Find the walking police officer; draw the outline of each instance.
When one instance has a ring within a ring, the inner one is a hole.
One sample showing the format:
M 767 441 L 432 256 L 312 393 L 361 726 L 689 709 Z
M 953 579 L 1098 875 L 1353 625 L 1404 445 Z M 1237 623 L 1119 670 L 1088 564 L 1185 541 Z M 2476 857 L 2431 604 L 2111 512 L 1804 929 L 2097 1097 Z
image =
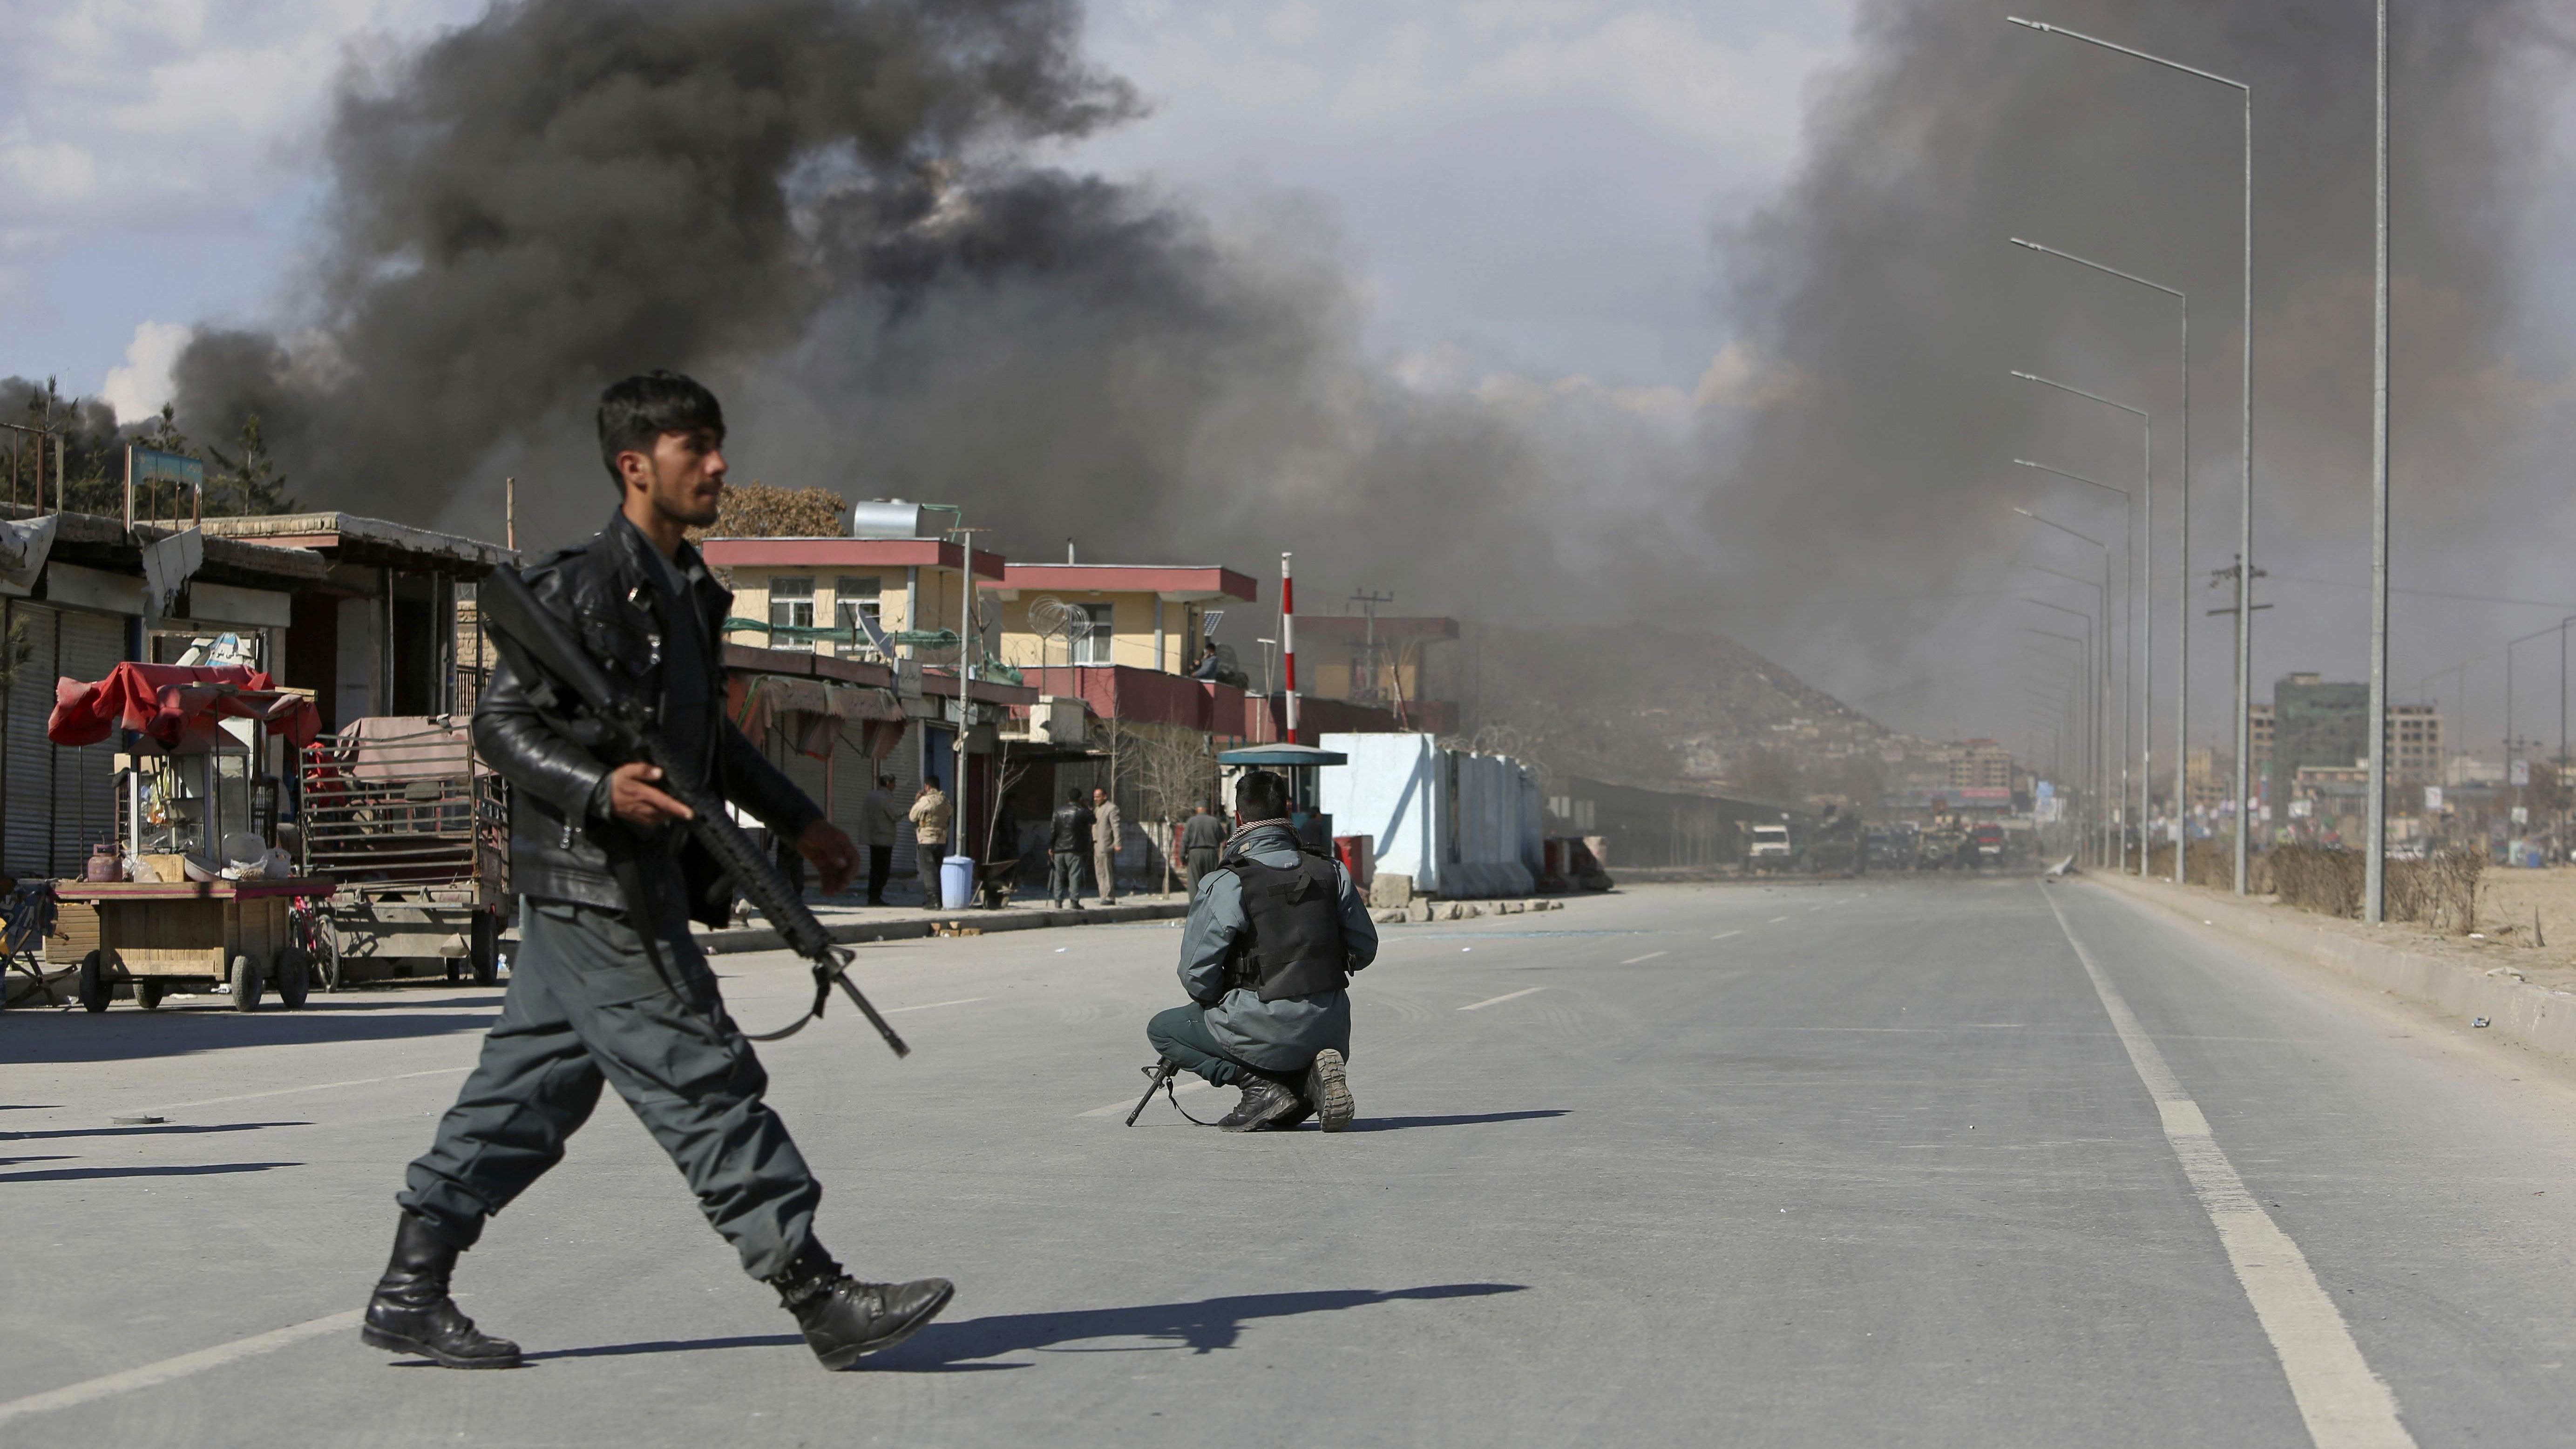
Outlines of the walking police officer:
M 365 1342 L 456 1368 L 516 1367 L 518 1346 L 480 1332 L 449 1297 L 452 1269 L 486 1224 L 556 1163 L 610 1084 L 679 1167 L 712 1226 L 734 1246 L 747 1273 L 774 1286 L 823 1364 L 837 1370 L 916 1331 L 950 1301 L 946 1279 L 866 1284 L 846 1275 L 813 1235 L 820 1188 L 781 1121 L 763 1102 L 767 1079 L 689 931 L 690 917 L 720 926 L 731 912 L 732 884 L 674 822 L 689 816 L 649 765 L 602 760 L 577 741 L 594 738 L 561 689 L 501 665 L 476 708 L 473 733 L 481 753 L 512 783 L 512 884 L 523 897 L 522 934 L 502 1012 L 428 1152 L 409 1166 L 392 1258 L 363 1316 Z M 600 534 L 529 569 L 526 580 L 612 678 L 650 700 L 664 742 L 724 797 L 750 811 L 819 870 L 826 893 L 845 888 L 856 866 L 855 848 L 727 719 L 720 638 L 731 595 L 711 579 L 684 530 L 715 522 L 724 484 L 723 421 L 716 399 L 691 379 L 660 371 L 607 388 L 597 416 L 604 459 L 622 494 L 619 511 Z
M 1356 1110 L 1345 1072 L 1352 1042 L 1347 978 L 1373 961 L 1379 941 L 1365 903 L 1341 864 L 1303 848 L 1288 824 L 1288 784 L 1276 773 L 1255 770 L 1237 781 L 1237 830 L 1220 862 L 1200 881 L 1185 928 L 1179 976 L 1192 1002 L 1153 1017 L 1146 1034 L 1163 1059 L 1220 1086 L 1240 1086 L 1241 1100 L 1218 1125 L 1230 1131 L 1280 1130 L 1314 1115 L 1323 1131 L 1340 1131 Z

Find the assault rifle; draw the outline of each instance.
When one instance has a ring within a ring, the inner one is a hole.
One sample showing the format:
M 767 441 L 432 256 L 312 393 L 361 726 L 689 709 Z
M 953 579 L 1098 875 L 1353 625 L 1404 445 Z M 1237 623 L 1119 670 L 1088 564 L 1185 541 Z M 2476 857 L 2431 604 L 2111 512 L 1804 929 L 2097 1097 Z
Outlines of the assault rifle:
M 1147 1091 L 1127 1116 L 1124 1125 L 1132 1127 L 1156 1092 L 1165 1089 L 1180 1069 L 1179 1064 L 1164 1058 L 1156 1067 L 1148 1070 L 1149 1084 Z
M 676 758 L 648 725 L 643 704 L 619 689 L 581 647 L 568 626 L 541 603 L 514 568 L 496 568 L 478 587 L 477 607 L 509 665 L 535 690 L 569 689 L 575 698 L 561 703 L 581 705 L 600 738 L 584 742 L 608 755 L 649 763 L 662 772 L 658 787 L 688 808 L 693 818 L 683 823 L 740 890 L 778 930 L 790 948 L 813 964 L 816 997 L 807 1014 L 789 1027 L 750 1038 L 765 1041 L 787 1037 L 822 1015 L 836 984 L 901 1058 L 910 1048 L 845 975 L 852 953 L 836 944 L 800 896 L 734 822 L 723 804 L 696 776 L 693 764 Z

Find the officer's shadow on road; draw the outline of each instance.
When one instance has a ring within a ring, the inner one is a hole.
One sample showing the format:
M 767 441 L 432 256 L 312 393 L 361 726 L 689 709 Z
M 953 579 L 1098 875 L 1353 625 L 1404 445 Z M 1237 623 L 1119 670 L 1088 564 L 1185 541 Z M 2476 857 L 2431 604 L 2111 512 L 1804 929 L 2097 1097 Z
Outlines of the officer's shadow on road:
M 1198 1355 L 1236 1347 L 1246 1324 L 1258 1320 L 1364 1308 L 1391 1303 L 1491 1296 L 1526 1291 L 1526 1285 L 1497 1283 L 1440 1284 L 1401 1290 L 1328 1290 L 1232 1296 L 1191 1302 L 988 1317 L 931 1324 L 906 1343 L 863 1360 L 862 1368 L 874 1372 L 974 1372 L 1030 1367 L 986 1361 L 1022 1352 L 1121 1353 L 1185 1350 Z M 737 1347 L 803 1346 L 796 1334 L 779 1334 L 705 1340 L 625 1344 L 529 1354 L 530 1359 L 603 1357 Z
M 1474 1283 L 1437 1285 L 1398 1290 L 1325 1290 L 1232 1296 L 1195 1302 L 986 1317 L 953 1323 L 934 1323 L 906 1343 L 864 1361 L 869 1369 L 881 1372 L 935 1372 L 1018 1366 L 977 1362 L 1029 1351 L 1093 1353 L 1186 1350 L 1198 1355 L 1235 1347 L 1246 1325 L 1255 1320 L 1350 1310 L 1397 1302 L 1492 1296 L 1524 1291 L 1526 1284 Z M 1141 1345 L 1115 1340 L 1146 1340 Z
M 1383 1132 L 1421 1128 L 1470 1125 L 1562 1117 L 1568 1113 L 1561 1109 L 1542 1109 L 1463 1115 L 1357 1118 L 1343 1130 L 1349 1133 Z
M 106 1012 L 0 1012 L 0 1059 L 29 1064 L 115 1061 L 257 1046 L 350 1041 L 388 1041 L 484 1032 L 498 1019 L 501 998 L 496 994 L 429 1001 L 340 1001 L 317 995 L 300 1011 L 271 1009 L 247 1014 L 226 1009 L 141 1010 L 121 1002 Z

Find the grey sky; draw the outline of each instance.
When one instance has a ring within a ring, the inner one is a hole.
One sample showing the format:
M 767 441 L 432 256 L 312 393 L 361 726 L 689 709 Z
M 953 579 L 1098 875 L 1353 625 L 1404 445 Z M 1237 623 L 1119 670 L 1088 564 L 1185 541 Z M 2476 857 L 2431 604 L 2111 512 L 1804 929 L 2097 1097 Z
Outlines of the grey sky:
M 1772 188 L 1794 160 L 1801 83 L 1843 46 L 1844 5 L 1802 0 L 1693 5 L 1527 0 L 1337 5 L 1103 0 L 1089 12 L 1095 54 L 1154 100 L 1155 114 L 1062 158 L 1067 164 L 1163 180 L 1217 208 L 1285 189 L 1323 202 L 1372 301 L 1372 341 L 1440 376 L 1502 371 L 1544 380 L 1579 373 L 1613 385 L 1690 387 L 1724 341 L 1712 270 L 1711 225 Z M 34 204 L 0 224 L 0 372 L 62 376 L 68 389 L 108 391 L 129 412 L 160 400 L 160 372 L 188 323 L 265 314 L 292 297 L 316 196 L 315 141 L 335 69 L 480 12 L 478 0 L 128 0 L 112 4 L 5 0 L 0 15 L 19 36 L 0 113 L 0 181 Z
M 2168 96 L 2005 35 L 2001 0 L 1869 0 L 1880 56 L 1905 61 L 1896 76 L 2029 103 L 2048 119 L 2028 167 L 1998 166 L 1972 220 L 1940 188 L 1956 156 L 1909 156 L 1903 129 L 1812 142 L 1810 101 L 1861 56 L 1848 0 L 1667 4 L 1564 0 L 1232 5 L 1211 0 L 1096 0 L 1088 14 L 1091 54 L 1151 100 L 1152 114 L 1048 160 L 1162 187 L 1237 233 L 1292 222 L 1297 244 L 1331 247 L 1357 293 L 1362 341 L 1383 373 L 1429 397 L 1472 397 L 1503 415 L 1550 415 L 1531 433 L 1576 461 L 1558 469 L 1644 513 L 1699 504 L 1722 537 L 1760 490 L 1728 443 L 1735 428 L 1808 380 L 1736 315 L 1728 265 L 1797 269 L 1722 238 L 1768 208 L 1794 211 L 1817 158 L 1911 248 L 1921 222 L 2038 227 L 2067 244 L 2119 251 L 2174 231 L 2156 262 L 2187 269 L 2208 298 L 2194 349 L 2224 359 L 2233 273 L 2228 229 L 2187 224 L 2139 162 L 2179 166 L 2229 143 L 2178 122 Z M 195 322 L 294 323 L 322 204 L 318 136 L 334 76 L 480 13 L 482 0 L 0 0 L 11 48 L 0 65 L 0 374 L 54 375 L 136 414 L 161 400 L 166 366 Z M 2426 590 L 2560 598 L 2570 528 L 2549 419 L 2566 415 L 2572 284 L 2558 258 L 2576 214 L 2576 107 L 2544 33 L 2524 42 L 2538 58 L 2477 95 L 2533 153 L 2489 228 L 2510 326 L 2477 334 L 2441 381 L 2401 395 L 2401 583 Z M 2264 287 L 2297 298 L 2266 341 L 2317 363 L 2271 369 L 2264 467 L 2282 481 L 2259 525 L 2280 592 L 2257 658 L 2258 691 L 2285 669 L 2358 670 L 2360 551 L 2351 525 L 2365 395 L 2352 387 L 2354 239 L 2355 112 L 2339 106 L 2333 128 L 2304 113 L 2266 120 L 2274 205 L 2325 170 L 2324 246 L 2298 254 L 2267 233 Z M 1727 630 L 1901 728 L 2014 734 L 2009 672 L 1972 673 L 2019 633 L 1985 598 L 2029 544 L 1996 528 L 1909 556 L 1921 581 L 1862 566 L 1836 585 L 1868 606 L 1863 639 L 1820 632 L 1813 617 L 1768 617 L 1760 590 L 1674 617 Z M 1890 270 L 1888 297 L 1912 305 L 1919 353 L 1875 348 L 1891 376 L 1851 366 L 1853 426 L 1955 425 L 1962 405 L 1994 413 L 1985 354 L 1956 394 L 1918 385 L 1962 365 L 1941 307 L 2021 307 L 1997 357 L 2117 388 L 2166 386 L 2095 296 L 2067 276 L 2002 270 L 1978 254 L 1915 274 Z M 2401 685 L 2556 617 L 2543 610 L 2416 596 L 2400 598 L 2396 670 Z M 2291 12 L 2198 3 L 2132 16 L 2103 0 L 2056 0 L 2052 15 L 2148 34 L 2230 65 L 2258 30 L 2298 25 Z M 2195 564 L 2223 563 L 2235 496 L 2225 377 L 2197 398 Z M 1890 444 L 1906 469 L 1975 476 L 2022 449 L 2096 466 L 2100 427 L 2052 412 L 1969 458 L 1925 458 Z M 1843 477 L 1820 476 L 1812 495 L 1896 539 L 1947 521 L 1927 493 L 1878 507 Z M 2401 347 L 2417 346 L 2445 320 L 2410 279 L 2445 280 L 2448 262 L 2420 247 L 2401 256 Z M 2226 657 L 2216 623 L 2195 630 L 2197 715 L 2214 734 Z M 2088 147 L 2121 157 L 2125 181 L 2093 185 L 2065 161 Z M 1941 47 L 1906 49 L 1887 38 L 1912 22 L 1960 27 Z M 1864 310 L 1851 330 L 1863 364 L 1896 312 Z M 1731 581 L 1702 559 L 1666 576 L 1719 589 Z M 2355 57 L 2338 49 L 2319 73 L 2342 99 Z M 2470 704 L 2492 716 L 2496 682 L 2471 674 Z M 2460 478 L 2456 440 L 2475 446 L 2486 474 Z M 1633 477 L 1584 475 L 1594 457 L 1626 461 Z M 2493 739 L 2501 718 L 2472 717 L 2467 737 Z M 1956 117 L 1950 101 L 1888 116 Z M 1407 600 L 1472 613 L 1479 599 Z

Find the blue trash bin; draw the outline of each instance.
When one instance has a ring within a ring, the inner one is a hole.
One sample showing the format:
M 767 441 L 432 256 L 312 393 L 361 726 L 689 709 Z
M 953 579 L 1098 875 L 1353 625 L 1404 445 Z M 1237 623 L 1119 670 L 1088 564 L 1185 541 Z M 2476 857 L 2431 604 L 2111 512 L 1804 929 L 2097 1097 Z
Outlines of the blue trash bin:
M 940 872 L 942 909 L 961 910 L 970 906 L 974 892 L 975 863 L 971 858 L 960 855 L 950 855 L 943 859 Z

